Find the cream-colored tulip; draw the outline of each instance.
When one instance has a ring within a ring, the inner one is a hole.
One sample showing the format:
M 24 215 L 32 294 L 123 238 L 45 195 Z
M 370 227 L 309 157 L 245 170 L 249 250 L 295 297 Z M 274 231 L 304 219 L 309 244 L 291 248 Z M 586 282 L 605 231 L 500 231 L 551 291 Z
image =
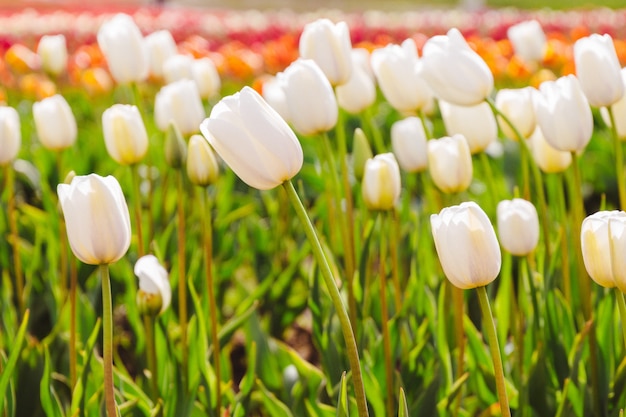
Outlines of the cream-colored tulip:
M 536 122 L 535 111 L 533 101 L 533 95 L 538 91 L 531 87 L 526 87 L 515 89 L 502 89 L 497 92 L 495 100 L 495 104 L 499 111 L 503 113 L 513 124 L 519 133 L 525 138 L 529 138 L 535 130 Z M 505 137 L 515 140 L 519 139 L 511 127 L 499 115 L 498 119 L 499 125 Z
M 299 59 L 289 65 L 278 80 L 284 82 L 283 87 L 289 110 L 290 122 L 296 131 L 303 135 L 312 135 L 328 131 L 336 125 L 338 117 L 338 107 L 334 92 L 329 82 L 319 67 L 313 60 Z
M 46 35 L 42 36 L 38 43 L 37 50 L 43 70 L 56 76 L 60 75 L 66 71 L 68 58 L 68 54 L 65 35 L 59 34 L 57 35 Z
M 397 161 L 392 153 L 378 154 L 373 158 L 366 161 L 362 185 L 362 193 L 364 202 L 367 208 L 371 210 L 389 210 L 393 208 L 397 202 L 401 191 L 401 180 L 399 167 Z
M 611 105 L 614 115 L 617 133 L 618 137 L 623 141 L 626 140 L 626 94 L 624 94 L 621 99 Z M 612 126 L 609 113 L 607 107 L 602 107 L 600 110 L 602 118 L 606 125 L 610 127 Z M 626 90 L 626 68 L 622 68 L 620 72 L 622 83 Z
M 145 42 L 147 51 L 150 75 L 158 79 L 163 78 L 163 65 L 169 58 L 177 54 L 177 47 L 174 39 L 170 31 L 163 29 L 151 33 L 145 37 Z
M 352 70 L 351 51 L 352 47 L 348 25 L 344 22 L 333 23 L 327 19 L 319 19 L 305 25 L 301 34 L 299 44 L 299 51 L 301 57 L 315 61 L 331 84 L 335 86 L 343 84 L 349 80 Z
M 137 107 L 132 105 L 116 104 L 103 112 L 102 119 L 103 133 L 107 150 L 110 156 L 117 162 L 123 165 L 132 165 L 142 160 L 146 154 L 148 149 L 148 135 L 140 113 Z
M 543 82 L 540 86 L 539 93 L 535 95 L 535 106 L 537 122 L 545 138 L 551 146 L 558 150 L 571 152 L 583 150 L 590 141 L 593 131 L 593 119 L 591 109 L 578 80 L 574 75 L 567 75 L 556 80 Z
M 96 174 L 91 174 L 86 176 L 75 176 L 69 184 L 58 184 L 57 191 L 65 220 L 69 242 L 73 252 L 79 260 L 85 263 L 94 265 L 107 264 L 117 261 L 126 253 L 130 245 L 131 237 L 131 231 L 129 211 L 121 188 L 117 180 L 113 176 L 102 177 Z
M 219 95 L 221 87 L 221 79 L 214 63 L 209 57 L 193 60 L 191 67 L 192 78 L 196 83 L 201 98 L 206 99 L 212 98 Z
M 457 193 L 466 190 L 469 186 L 471 182 L 473 174 L 472 158 L 467 141 L 462 135 L 455 135 L 451 137 L 445 137 L 428 141 L 428 164 L 431 177 L 436 186 L 444 193 Z
M 609 230 L 611 265 L 615 284 L 622 292 L 626 292 L 626 256 L 623 255 L 626 253 L 626 212 L 620 211 L 609 217 Z
M 405 171 L 411 173 L 419 172 L 425 170 L 428 165 L 427 138 L 421 119 L 417 117 L 413 116 L 394 122 L 391 128 L 391 139 L 393 152 L 401 168 Z
M 106 59 L 111 74 L 117 83 L 124 84 L 143 81 L 147 76 L 149 71 L 147 50 L 143 36 L 140 30 L 131 16 L 121 13 L 102 24 L 98 31 L 97 38 L 98 44 Z
M 445 208 L 438 214 L 431 215 L 431 229 L 437 253 L 444 272 L 449 281 L 455 286 L 461 289 L 470 289 L 487 285 L 493 281 L 500 272 L 501 264 L 501 252 L 494 229 L 485 212 L 475 202 L 465 202 L 459 205 Z
M 139 280 L 139 289 L 137 298 L 140 309 L 149 314 L 155 314 L 163 313 L 169 306 L 171 302 L 171 287 L 167 270 L 162 266 L 154 255 L 149 254 L 143 256 L 136 261 L 134 268 L 134 272 Z
M 467 43 L 457 28 L 451 28 L 446 35 L 438 35 L 431 38 L 424 44 L 423 51 L 421 74 L 437 98 L 459 105 L 467 106 L 479 104 L 489 96 L 494 86 L 493 75 L 485 62 Z
M 205 138 L 200 135 L 194 135 L 190 138 L 187 153 L 187 157 L 186 166 L 188 177 L 193 184 L 200 186 L 207 186 L 213 183 L 217 180 L 219 172 L 219 166 L 213 151 Z
M 621 67 L 611 36 L 607 34 L 602 35 L 594 34 L 577 40 L 574 46 L 574 58 L 576 69 L 576 74 L 580 82 L 581 87 L 590 104 L 599 107 L 612 105 L 624 96 L 624 87 L 620 73 Z
M 515 256 L 524 256 L 533 252 L 538 244 L 539 236 L 539 223 L 537 210 L 533 204 L 526 200 L 518 198 L 500 201 L 497 206 L 497 218 L 498 232 L 501 244 L 504 249 Z
M 163 131 L 167 131 L 170 122 L 174 122 L 183 135 L 187 136 L 199 131 L 199 125 L 205 119 L 206 115 L 198 89 L 194 81 L 186 79 L 182 79 L 162 87 L 155 97 L 155 102 L 154 117 L 158 128 Z
M 175 54 L 167 59 L 163 64 L 163 75 L 165 83 L 168 84 L 184 79 L 191 80 L 193 79 L 192 72 L 192 65 L 194 61 L 193 57 L 189 55 L 179 54 Z
M 507 35 L 513 47 L 515 54 L 528 62 L 532 62 L 541 61 L 545 55 L 547 43 L 545 34 L 540 24 L 537 20 L 531 20 L 529 21 L 524 21 L 509 27 L 507 31 Z
M 439 104 L 443 121 L 448 135 L 452 136 L 456 134 L 460 134 L 464 136 L 468 143 L 471 155 L 484 151 L 489 145 L 497 140 L 498 130 L 495 117 L 488 103 L 484 102 L 470 106 L 460 106 L 440 100 Z
M 200 127 L 202 133 L 222 159 L 226 162 L 239 178 L 250 186 L 262 190 L 274 188 L 296 175 L 301 169 L 303 162 L 303 153 L 302 148 L 295 134 L 281 116 L 267 104 L 259 94 L 249 87 L 244 87 L 240 92 L 224 98 L 213 107 L 210 117 L 204 120 Z
M 5 106 L 0 106 L 0 166 L 6 165 L 12 162 L 16 158 L 21 146 L 21 137 L 20 120 L 18 112 L 13 107 Z
M 553 148 L 546 140 L 542 132 L 540 127 L 537 126 L 534 132 L 529 139 L 530 146 L 533 157 L 539 168 L 546 173 L 556 173 L 565 171 L 568 168 L 572 161 L 572 156 L 570 152 L 562 151 Z
M 77 123 L 71 108 L 66 100 L 63 96 L 57 94 L 34 103 L 32 108 L 35 125 L 38 137 L 43 146 L 51 150 L 61 150 L 70 147 L 75 143 L 77 136 Z
M 591 278 L 598 284 L 604 287 L 612 288 L 616 285 L 612 268 L 610 219 L 615 216 L 625 217 L 626 213 L 617 211 L 599 211 L 585 218 L 581 227 L 581 248 L 585 267 Z M 617 255 L 623 258 L 623 252 Z

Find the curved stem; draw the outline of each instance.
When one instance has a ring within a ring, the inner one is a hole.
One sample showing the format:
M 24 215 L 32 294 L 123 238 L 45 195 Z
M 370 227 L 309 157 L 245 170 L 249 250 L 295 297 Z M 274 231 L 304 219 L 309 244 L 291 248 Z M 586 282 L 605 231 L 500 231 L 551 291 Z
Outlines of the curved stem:
M 145 253 L 144 248 L 142 228 L 142 208 L 140 188 L 140 179 L 137 166 L 136 164 L 131 167 L 133 192 L 134 196 L 134 204 L 135 224 L 137 232 L 137 239 L 138 257 L 142 257 Z
M 104 382 L 105 406 L 108 417 L 117 417 L 116 405 L 114 394 L 113 367 L 112 361 L 113 359 L 113 323 L 111 287 L 109 273 L 108 264 L 99 265 L 99 270 L 101 277 L 103 312 L 103 350 Z
M 303 227 L 306 235 L 310 243 L 316 260 L 319 265 L 322 275 L 340 322 L 342 332 L 346 346 L 347 353 L 351 369 L 359 417 L 365 417 L 369 415 L 366 402 L 365 391 L 361 371 L 356 341 L 350 320 L 338 289 L 331 269 L 316 232 L 300 199 L 292 183 L 289 179 L 283 185 Z
M 608 110 L 611 123 L 611 131 L 614 143 L 615 161 L 618 190 L 620 206 L 620 210 L 626 210 L 626 186 L 624 172 L 623 151 L 621 142 L 617 132 L 615 116 L 612 106 L 608 106 Z
M 144 325 L 146 336 L 146 343 L 148 368 L 150 372 L 150 384 L 152 392 L 152 398 L 156 405 L 159 396 L 156 353 L 155 330 L 155 318 L 149 314 L 144 314 Z
M 622 331 L 624 340 L 626 347 L 626 303 L 624 299 L 624 294 L 615 286 L 614 291 L 618 306 L 620 317 L 622 327 Z
M 483 318 L 484 328 L 487 335 L 494 367 L 494 372 L 496 383 L 497 394 L 501 411 L 503 417 L 510 417 L 511 415 L 506 391 L 505 380 L 499 345 L 495 324 L 485 286 L 481 286 L 476 288 L 478 295 L 481 311 Z
M 185 236 L 184 185 L 183 170 L 177 170 L 177 188 L 178 236 L 178 259 L 179 265 L 178 286 L 179 319 L 181 330 L 182 364 L 182 374 L 183 386 L 186 391 L 187 388 L 188 362 L 187 339 L 187 294 L 186 285 L 185 244 L 186 240 Z
M 394 390 L 390 333 L 389 334 L 387 296 L 386 292 L 387 282 L 386 268 L 387 250 L 387 241 L 385 233 L 388 228 L 387 213 L 378 214 L 382 217 L 380 232 L 380 250 L 378 262 L 379 268 L 379 276 L 380 292 L 379 296 L 381 301 L 381 323 L 383 339 L 384 360 L 385 366 L 386 388 L 386 411 L 388 416 L 394 416 Z

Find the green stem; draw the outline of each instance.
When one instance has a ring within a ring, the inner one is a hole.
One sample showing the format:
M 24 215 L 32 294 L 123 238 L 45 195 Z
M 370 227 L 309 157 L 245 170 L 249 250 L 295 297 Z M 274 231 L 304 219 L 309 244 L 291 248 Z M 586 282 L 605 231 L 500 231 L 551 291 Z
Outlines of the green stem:
M 140 177 L 138 172 L 138 168 L 137 163 L 131 167 L 132 175 L 132 182 L 134 198 L 134 204 L 135 224 L 137 232 L 137 241 L 138 257 L 141 257 L 145 255 L 142 228 L 142 208 L 140 188 Z
M 178 259 L 179 265 L 178 286 L 179 319 L 181 330 L 182 366 L 181 370 L 184 389 L 187 390 L 188 362 L 187 339 L 187 298 L 186 281 L 185 248 L 186 244 L 185 229 L 185 222 L 184 201 L 185 197 L 183 171 L 179 169 L 177 172 L 177 188 L 178 236 Z
M 541 326 L 540 319 L 543 316 L 540 310 L 538 299 L 538 293 L 534 282 L 533 273 L 533 269 L 531 266 L 531 253 L 525 257 L 523 261 L 524 275 L 527 278 L 530 291 L 532 307 L 533 311 L 533 326 L 535 329 L 535 337 L 539 338 L 541 335 L 540 324 Z
M 623 151 L 621 142 L 617 132 L 616 122 L 612 105 L 608 107 L 611 124 L 611 131 L 613 139 L 615 155 L 616 173 L 619 197 L 620 205 L 620 210 L 626 210 L 626 188 L 624 172 Z
M 394 299 L 395 304 L 394 312 L 399 313 L 402 309 L 402 287 L 400 281 L 398 267 L 398 250 L 399 228 L 399 222 L 397 212 L 393 210 L 387 214 L 390 217 L 391 227 L 389 228 L 391 235 L 389 246 L 390 246 L 390 250 L 392 281 L 394 285 Z
M 359 417 L 365 417 L 369 415 L 366 402 L 365 391 L 361 371 L 356 341 L 350 320 L 338 289 L 331 269 L 316 232 L 300 199 L 292 183 L 289 179 L 283 185 L 296 212 L 304 228 L 307 237 L 310 243 L 315 257 L 320 269 L 327 288 L 340 322 L 342 332 L 346 346 L 347 353 L 351 369 Z
M 70 336 L 69 357 L 70 379 L 72 391 L 77 383 L 77 363 L 76 365 L 77 357 L 76 349 L 77 341 L 77 331 L 76 327 L 77 307 L 76 298 L 77 294 L 77 283 L 78 279 L 77 274 L 76 260 L 72 257 L 70 259 L 70 291 L 69 295 L 70 301 Z
M 624 294 L 615 286 L 614 291 L 618 306 L 620 317 L 622 327 L 622 331 L 624 340 L 626 347 L 626 303 L 624 298 Z
M 365 116 L 369 125 L 371 135 L 375 149 L 377 154 L 386 152 L 386 148 L 384 144 L 383 138 L 377 125 L 372 107 L 370 105 L 365 111 Z
M 156 353 L 155 330 L 155 318 L 149 313 L 144 315 L 144 326 L 146 337 L 146 350 L 148 366 L 150 373 L 150 384 L 152 392 L 152 398 L 155 404 L 158 402 L 159 396 L 158 382 Z
M 483 170 L 483 174 L 486 178 L 485 179 L 487 184 L 489 196 L 490 196 L 493 209 L 495 209 L 499 201 L 496 186 L 494 179 L 495 178 L 492 171 L 488 155 L 483 150 L 479 156 Z
M 559 214 L 561 222 L 561 247 L 567 249 L 569 245 L 568 236 L 568 226 L 567 228 L 568 218 L 565 200 L 565 175 L 559 173 L 557 187 L 558 188 L 557 195 L 559 207 Z M 572 293 L 571 284 L 572 280 L 570 267 L 569 250 L 561 250 L 561 257 L 563 290 L 566 300 L 571 307 L 572 304 Z
M 17 218 L 17 212 L 15 204 L 15 176 L 11 164 L 6 164 L 4 167 L 4 175 L 6 179 L 6 183 L 8 199 L 7 211 L 13 249 L 13 264 L 15 276 L 16 293 L 17 303 L 19 311 L 19 316 L 23 317 L 25 310 L 24 289 L 24 285 L 20 252 L 20 242 Z
M 59 250 L 60 266 L 61 288 L 64 295 L 67 290 L 67 273 L 68 251 L 68 241 L 65 223 L 63 216 L 59 216 Z M 63 150 L 55 152 L 58 180 L 59 184 L 64 181 L 62 174 L 63 170 L 62 166 L 63 166 L 62 160 Z
M 433 135 L 430 129 L 428 124 L 428 120 L 423 110 L 421 108 L 418 112 L 418 115 L 422 123 L 424 130 L 427 139 L 432 139 Z
M 388 311 L 386 290 L 387 282 L 386 268 L 387 250 L 387 241 L 385 233 L 388 228 L 388 224 L 386 213 L 382 213 L 380 233 L 380 250 L 378 262 L 379 268 L 379 274 L 380 292 L 379 296 L 381 301 L 381 322 L 383 338 L 383 344 L 386 382 L 386 411 L 388 416 L 394 416 L 394 390 L 391 345 L 391 341 L 388 323 Z
M 484 329 L 487 335 L 494 367 L 494 372 L 496 383 L 496 389 L 501 411 L 503 417 L 511 417 L 511 412 L 509 406 L 506 390 L 504 374 L 496 328 L 485 286 L 481 286 L 476 288 L 478 295 L 481 311 L 483 317 Z
M 216 407 L 217 415 L 221 415 L 221 387 L 220 344 L 218 334 L 218 313 L 214 287 L 213 264 L 212 215 L 211 210 L 212 210 L 209 189 L 201 190 L 204 225 L 204 240 L 205 254 L 206 282 L 209 299 L 209 317 L 211 324 L 211 333 L 214 368 L 216 376 Z
M 117 417 L 116 405 L 114 394 L 113 367 L 113 325 L 112 302 L 111 287 L 109 273 L 108 264 L 99 265 L 99 270 L 101 277 L 102 292 L 103 312 L 103 349 L 104 381 L 105 405 L 107 417 Z

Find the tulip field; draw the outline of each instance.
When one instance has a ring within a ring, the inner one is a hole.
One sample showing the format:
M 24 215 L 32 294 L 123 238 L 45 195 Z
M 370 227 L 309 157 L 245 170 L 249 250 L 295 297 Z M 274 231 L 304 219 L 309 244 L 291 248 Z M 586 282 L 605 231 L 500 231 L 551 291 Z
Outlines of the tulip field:
M 626 10 L 601 8 L 571 11 L 497 9 L 341 12 L 237 11 L 168 7 L 48 8 L 0 9 L 0 417 L 115 417 L 286 416 L 621 417 L 626 406 L 626 198 Z

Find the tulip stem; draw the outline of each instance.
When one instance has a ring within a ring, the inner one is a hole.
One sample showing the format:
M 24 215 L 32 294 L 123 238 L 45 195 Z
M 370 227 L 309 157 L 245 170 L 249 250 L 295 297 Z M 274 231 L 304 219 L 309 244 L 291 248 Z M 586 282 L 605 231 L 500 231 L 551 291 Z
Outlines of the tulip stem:
M 15 176 L 11 164 L 6 164 L 4 167 L 4 176 L 6 180 L 6 184 L 8 199 L 7 211 L 13 249 L 13 263 L 15 276 L 16 296 L 20 317 L 24 315 L 25 310 L 24 289 L 24 285 L 20 252 L 20 242 L 17 219 L 17 212 L 15 204 Z
M 422 123 L 423 128 L 427 139 L 431 139 L 433 138 L 432 133 L 428 124 L 428 120 L 422 108 L 418 111 L 418 115 Z
M 494 319 L 485 286 L 481 286 L 476 288 L 478 295 L 481 311 L 483 317 L 484 329 L 487 335 L 494 367 L 494 372 L 496 383 L 496 388 L 502 416 L 507 417 L 511 416 L 506 390 L 504 373 Z
M 178 224 L 178 260 L 179 266 L 178 285 L 179 320 L 181 331 L 181 339 L 182 361 L 181 371 L 184 390 L 187 390 L 188 361 L 187 342 L 187 292 L 186 288 L 185 241 L 185 223 L 184 200 L 184 184 L 183 171 L 179 169 L 177 172 L 177 190 L 178 196 L 177 200 Z
M 76 319 L 77 314 L 76 309 L 77 305 L 76 301 L 77 283 L 77 270 L 75 258 L 70 257 L 69 265 L 70 269 L 70 291 L 69 295 L 70 301 L 70 336 L 69 357 L 70 379 L 72 391 L 77 383 L 77 370 L 76 362 L 77 358 L 76 349 L 77 340 Z
M 350 319 L 343 302 L 331 269 L 314 227 L 309 218 L 305 208 L 302 203 L 292 183 L 289 179 L 283 185 L 295 210 L 298 217 L 304 228 L 307 237 L 310 243 L 314 254 L 340 322 L 342 332 L 346 346 L 347 353 L 351 369 L 359 417 L 365 417 L 369 415 L 368 412 L 356 341 Z
M 59 252 L 60 264 L 61 288 L 64 294 L 67 289 L 67 281 L 68 243 L 65 222 L 63 216 L 59 216 Z M 62 168 L 63 164 L 62 162 L 63 150 L 56 151 L 56 165 L 58 180 L 60 184 L 64 179 L 62 175 L 63 170 Z
M 376 122 L 375 116 L 371 105 L 365 109 L 365 115 L 368 122 L 375 149 L 377 154 L 386 152 L 386 150 L 382 136 Z
M 159 398 L 158 379 L 157 370 L 155 332 L 155 320 L 154 316 L 147 312 L 144 316 L 144 325 L 146 336 L 147 351 L 146 352 L 147 356 L 148 368 L 150 372 L 150 384 L 152 392 L 152 398 L 156 405 Z
M 113 367 L 113 323 L 111 287 L 108 264 L 100 264 L 99 269 L 101 277 L 103 312 L 103 355 L 104 377 L 105 409 L 106 407 L 107 417 L 117 417 L 116 405 L 114 394 Z
M 486 178 L 487 186 L 489 189 L 488 193 L 491 199 L 492 206 L 495 210 L 499 200 L 495 182 L 488 155 L 484 151 L 481 152 L 479 157 L 483 168 L 483 174 Z
M 135 219 L 137 234 L 137 241 L 138 257 L 142 257 L 145 253 L 144 248 L 142 228 L 142 208 L 140 186 L 140 180 L 137 163 L 131 167 L 132 175 L 132 180 L 134 199 Z
M 386 230 L 389 230 L 388 224 L 387 213 L 382 213 L 380 233 L 380 250 L 378 262 L 379 268 L 379 274 L 380 292 L 379 296 L 381 301 L 381 321 L 383 341 L 385 371 L 386 383 L 386 415 L 390 416 L 394 416 L 394 390 L 391 347 L 391 341 L 388 323 L 389 318 L 388 315 L 387 296 L 386 292 L 387 282 L 386 268 L 387 250 L 387 240 L 385 234 Z
M 624 340 L 626 347 L 626 302 L 624 298 L 624 294 L 622 292 L 619 288 L 615 287 L 614 291 L 618 306 L 620 317 L 622 327 L 622 331 Z
M 394 297 L 395 304 L 394 312 L 399 313 L 402 309 L 402 293 L 398 267 L 398 241 L 400 232 L 399 231 L 399 224 L 397 212 L 393 209 L 388 213 L 392 225 L 389 229 L 391 234 L 390 244 L 391 265 L 392 281 L 394 285 Z
M 622 144 L 618 135 L 614 113 L 612 106 L 607 106 L 611 123 L 611 131 L 614 143 L 616 171 L 620 208 L 622 210 L 626 210 L 626 188 L 624 172 L 623 151 Z
M 214 367 L 216 378 L 216 404 L 217 416 L 221 415 L 221 389 L 220 344 L 218 334 L 218 314 L 214 286 L 213 266 L 212 213 L 211 200 L 208 187 L 206 190 L 201 190 L 204 225 L 205 269 L 206 267 L 206 282 L 209 300 L 209 316 L 211 324 L 211 336 Z

